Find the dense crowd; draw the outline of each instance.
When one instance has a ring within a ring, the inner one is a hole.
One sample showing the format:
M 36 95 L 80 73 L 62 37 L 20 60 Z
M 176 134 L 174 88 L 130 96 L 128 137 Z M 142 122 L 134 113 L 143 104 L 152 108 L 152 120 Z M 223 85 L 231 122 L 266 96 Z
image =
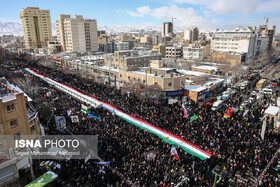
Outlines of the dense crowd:
M 159 139 L 151 134 L 141 130 L 113 116 L 107 110 L 99 110 L 98 113 L 103 120 L 102 127 L 106 127 L 99 132 L 90 130 L 97 127 L 88 128 L 93 122 L 87 121 L 74 128 L 70 128 L 75 133 L 88 134 L 108 134 L 102 138 L 115 137 L 106 141 L 102 141 L 106 146 L 110 146 L 118 148 L 111 155 L 108 151 L 103 154 L 100 151 L 100 156 L 110 160 L 114 160 L 113 164 L 120 163 L 118 170 L 133 182 L 137 177 L 142 186 L 151 184 L 154 182 L 166 184 L 176 183 L 180 182 L 180 176 L 187 176 L 192 179 L 190 184 L 208 185 L 212 179 L 211 170 L 215 165 L 221 165 L 228 171 L 228 175 L 224 182 L 226 184 L 229 178 L 237 180 L 237 175 L 243 176 L 247 175 L 257 177 L 267 164 L 275 153 L 279 145 L 279 137 L 273 130 L 273 120 L 267 119 L 268 129 L 264 141 L 260 136 L 260 131 L 262 123 L 260 119 L 263 115 L 264 109 L 270 101 L 269 98 L 264 98 L 261 102 L 257 102 L 251 106 L 249 111 L 245 117 L 241 112 L 232 119 L 228 120 L 222 117 L 227 105 L 215 112 L 198 106 L 192 102 L 187 102 L 187 106 L 189 111 L 189 116 L 195 114 L 199 116 L 198 120 L 190 123 L 188 119 L 184 118 L 181 110 L 181 106 L 177 104 L 169 105 L 166 100 L 161 100 L 159 104 L 152 101 L 140 101 L 133 93 L 129 96 L 123 94 L 118 90 L 98 83 L 88 84 L 76 77 L 45 69 L 35 69 L 38 71 L 56 80 L 64 83 L 74 88 L 87 93 L 92 94 L 99 99 L 112 104 L 125 112 L 136 116 L 175 134 L 199 146 L 203 149 L 212 152 L 213 156 L 206 161 L 202 161 L 178 149 L 180 159 L 177 161 L 170 157 L 170 145 L 164 143 Z M 252 85 L 243 93 L 238 94 L 227 102 L 228 106 L 239 106 L 244 100 L 254 86 Z M 142 166 L 142 162 L 148 162 L 144 154 L 151 149 L 156 149 L 158 154 L 154 162 L 148 164 L 152 167 Z M 192 167 L 193 161 L 195 161 L 195 166 L 194 173 Z M 114 139 L 119 139 L 117 144 L 114 144 Z M 119 157 L 115 158 L 121 151 Z M 248 180 L 248 184 L 252 181 Z
M 130 124 L 104 109 L 93 109 L 101 120 L 87 119 L 86 114 L 80 113 L 81 103 L 70 97 L 62 97 L 66 95 L 52 89 L 52 97 L 46 97 L 46 92 L 39 94 L 35 97 L 42 97 L 46 102 L 53 103 L 55 116 L 67 116 L 67 109 L 76 108 L 73 112 L 79 115 L 79 123 L 72 123 L 71 119 L 67 117 L 67 130 L 63 132 L 57 130 L 54 119 L 48 124 L 47 134 L 60 134 L 65 133 L 98 135 L 99 157 L 106 161 L 111 161 L 110 168 L 99 166 L 92 159 L 85 163 L 84 160 L 61 161 L 62 167 L 58 172 L 59 178 L 55 183 L 67 186 L 102 186 L 119 184 L 125 186 L 171 186 L 180 182 L 187 176 L 190 180 L 183 186 L 212 186 L 214 175 L 210 172 L 217 164 L 229 173 L 224 176 L 219 185 L 229 186 L 230 183 L 237 184 L 238 175 L 244 178 L 257 178 L 274 155 L 279 146 L 279 136 L 273 129 L 273 119 L 267 118 L 267 130 L 264 141 L 260 136 L 262 123 L 261 119 L 264 115 L 264 109 L 268 106 L 270 99 L 265 97 L 249 107 L 249 111 L 245 116 L 242 112 L 237 114 L 231 119 L 223 119 L 223 113 L 228 106 L 237 107 L 245 100 L 254 87 L 254 83 L 243 92 L 239 92 L 232 98 L 227 101 L 226 105 L 216 111 L 208 110 L 188 100 L 186 103 L 190 117 L 195 113 L 199 118 L 190 124 L 189 118 L 184 118 L 180 104 L 169 105 L 165 98 L 157 102 L 140 100 L 133 94 L 127 95 L 112 87 L 94 82 L 88 83 L 75 75 L 64 74 L 58 71 L 33 66 L 35 71 L 72 87 L 84 93 L 92 95 L 98 99 L 110 103 L 125 112 L 133 115 L 165 130 L 171 132 L 200 147 L 204 150 L 212 152 L 212 158 L 203 161 L 177 147 L 179 159 L 177 160 L 170 156 L 171 146 L 152 134 Z M 273 169 L 274 165 L 266 172 L 268 173 L 262 180 L 265 186 L 280 186 L 278 170 Z M 152 160 L 147 160 L 147 153 L 152 150 L 156 150 L 156 157 Z M 40 84 L 47 86 L 39 78 L 33 78 Z M 253 182 L 248 180 L 245 185 L 249 185 Z

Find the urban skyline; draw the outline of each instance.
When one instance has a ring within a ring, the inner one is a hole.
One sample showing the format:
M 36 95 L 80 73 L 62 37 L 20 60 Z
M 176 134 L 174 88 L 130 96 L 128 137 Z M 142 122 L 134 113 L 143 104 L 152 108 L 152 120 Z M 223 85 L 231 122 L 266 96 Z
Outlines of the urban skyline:
M 96 19 L 98 27 L 103 26 L 149 26 L 152 28 L 156 28 L 161 26 L 162 22 L 171 20 L 164 17 L 171 17 L 173 16 L 177 18 L 174 22 L 174 31 L 177 32 L 175 29 L 183 27 L 188 28 L 196 26 L 201 30 L 229 29 L 241 26 L 245 27 L 265 24 L 266 18 L 269 18 L 268 25 L 276 25 L 276 32 L 279 32 L 280 15 L 277 11 L 277 7 L 280 7 L 280 2 L 276 0 L 263 1 L 261 0 L 252 0 L 244 2 L 240 0 L 235 1 L 235 3 L 231 5 L 227 4 L 226 1 L 218 0 L 201 1 L 183 0 L 173 0 L 169 1 L 161 0 L 127 1 L 120 1 L 116 2 L 108 0 L 104 2 L 92 1 L 85 0 L 81 3 L 77 1 L 62 1 L 56 2 L 52 0 L 47 2 L 41 1 L 21 1 L 15 0 L 2 3 L 4 8 L 0 11 L 0 22 L 17 22 L 21 23 L 18 12 L 23 8 L 30 7 L 38 7 L 42 9 L 50 10 L 51 18 L 51 22 L 54 23 L 58 19 L 58 15 L 60 14 L 83 15 L 85 18 Z M 104 6 L 106 11 L 101 7 Z

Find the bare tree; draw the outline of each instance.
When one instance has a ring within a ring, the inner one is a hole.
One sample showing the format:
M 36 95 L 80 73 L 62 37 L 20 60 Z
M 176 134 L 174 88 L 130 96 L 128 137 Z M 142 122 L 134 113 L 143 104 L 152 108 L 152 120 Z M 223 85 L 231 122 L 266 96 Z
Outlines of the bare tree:
M 195 83 L 199 85 L 202 85 L 208 81 L 212 76 L 210 75 L 202 75 L 204 76 L 200 76 L 195 79 Z
M 42 66 L 53 69 L 55 66 L 56 65 L 54 61 L 50 59 L 48 59 L 45 57 L 40 57 L 42 58 L 38 59 L 38 65 L 41 66 Z
M 162 98 L 163 96 L 163 92 L 162 88 L 158 85 L 150 85 L 146 87 L 146 92 L 149 99 L 157 99 L 157 100 Z
M 125 82 L 121 88 L 122 93 L 126 94 L 129 93 L 133 93 L 134 91 L 133 85 L 129 83 L 127 83 Z
M 141 84 L 139 85 L 138 86 L 135 91 L 135 95 L 141 100 L 144 100 L 148 99 L 146 100 L 155 99 L 161 99 L 163 96 L 163 91 L 160 86 L 156 85 L 150 85 L 146 86 L 142 84 L 141 86 Z

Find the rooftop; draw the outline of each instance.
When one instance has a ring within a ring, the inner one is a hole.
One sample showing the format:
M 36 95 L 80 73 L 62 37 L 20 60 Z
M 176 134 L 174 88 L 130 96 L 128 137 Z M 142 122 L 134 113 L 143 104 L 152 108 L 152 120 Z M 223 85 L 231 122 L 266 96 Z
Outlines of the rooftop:
M 193 85 L 185 87 L 185 89 L 197 92 L 199 92 L 207 89 L 207 87 L 203 86 L 196 86 Z
M 20 89 L 20 88 L 14 85 L 9 83 L 5 78 L 1 78 L 0 81 L 0 99 L 2 99 L 2 102 L 8 102 L 13 100 L 16 99 L 16 95 L 19 93 L 24 93 L 24 94 L 27 98 L 27 101 L 31 101 L 33 100 Z
M 183 74 L 183 75 L 192 76 L 205 76 L 210 74 L 199 72 L 187 70 L 177 70 L 177 72 Z
M 208 86 L 212 85 L 226 81 L 223 79 L 211 79 L 213 80 L 209 80 L 209 81 L 204 84 Z
M 191 68 L 201 69 L 206 70 L 210 70 L 211 71 L 212 70 L 217 71 L 219 68 L 212 66 L 207 66 L 204 65 L 200 66 L 194 66 Z
M 157 70 L 161 70 L 166 71 L 175 70 L 177 68 L 156 68 Z
M 252 31 L 248 28 L 235 28 L 237 29 L 233 29 L 227 30 L 228 29 L 224 30 L 219 30 L 214 33 L 237 33 L 235 32 L 242 33 L 251 33 Z
M 119 72 L 119 69 L 112 68 L 108 66 L 94 66 L 100 69 L 108 70 L 112 71 Z

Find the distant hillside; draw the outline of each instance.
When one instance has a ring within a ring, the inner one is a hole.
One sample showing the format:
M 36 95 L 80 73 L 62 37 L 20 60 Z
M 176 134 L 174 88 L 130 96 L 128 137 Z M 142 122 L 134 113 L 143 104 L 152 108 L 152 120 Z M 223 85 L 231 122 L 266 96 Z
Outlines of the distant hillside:
M 19 22 L 6 22 L 0 21 L 0 35 L 8 35 L 23 36 L 23 31 L 22 24 Z M 56 24 L 52 23 L 52 29 L 53 35 L 56 35 L 55 29 L 55 25 Z

